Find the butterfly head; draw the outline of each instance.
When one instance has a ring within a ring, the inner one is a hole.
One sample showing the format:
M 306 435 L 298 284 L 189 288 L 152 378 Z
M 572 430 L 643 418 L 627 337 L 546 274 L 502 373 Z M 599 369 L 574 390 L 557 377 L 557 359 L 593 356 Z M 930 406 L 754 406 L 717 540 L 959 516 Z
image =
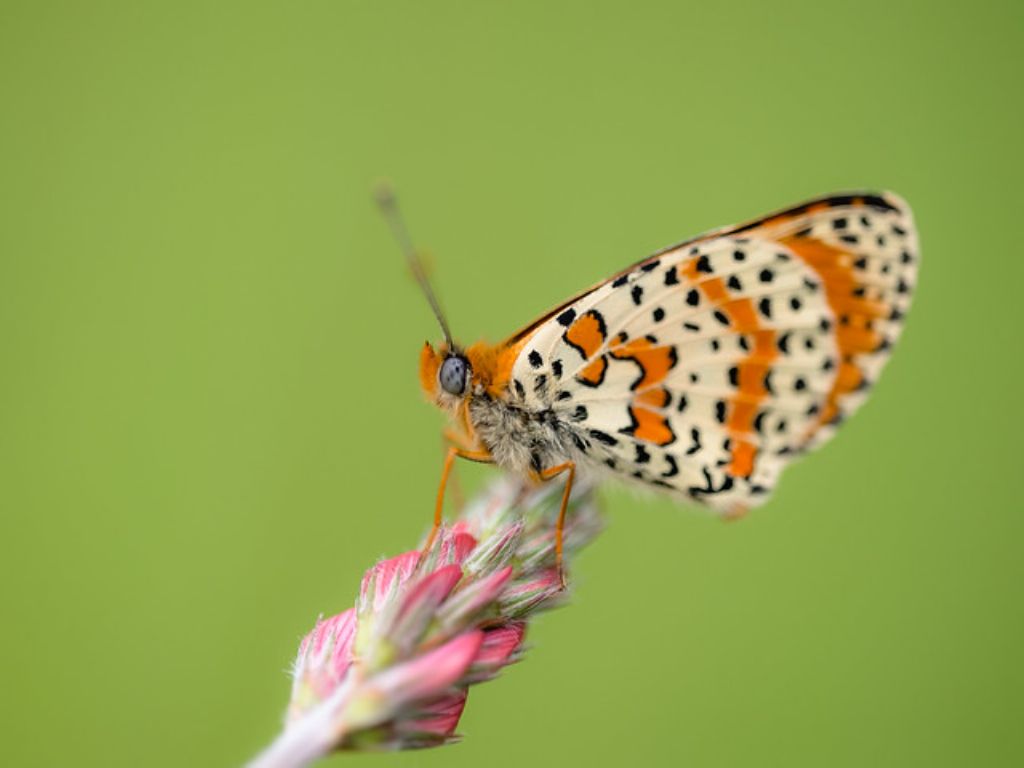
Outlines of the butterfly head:
M 482 396 L 492 390 L 495 379 L 495 367 L 498 362 L 498 349 L 481 341 L 464 349 L 443 342 L 436 348 L 429 343 L 425 343 L 420 353 L 420 381 L 427 398 L 445 410 L 454 411 L 463 403 L 476 396 Z
M 428 398 L 444 409 L 454 409 L 470 394 L 473 387 L 473 366 L 465 353 L 456 347 L 442 344 L 436 349 L 429 343 L 425 343 L 421 351 L 420 360 L 420 383 Z

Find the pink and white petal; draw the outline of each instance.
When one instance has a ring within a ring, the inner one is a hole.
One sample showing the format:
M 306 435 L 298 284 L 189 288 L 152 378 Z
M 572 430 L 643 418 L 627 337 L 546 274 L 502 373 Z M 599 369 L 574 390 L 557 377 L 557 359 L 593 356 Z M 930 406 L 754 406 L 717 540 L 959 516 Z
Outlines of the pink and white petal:
M 409 651 L 419 642 L 437 614 L 438 608 L 448 597 L 463 575 L 460 566 L 454 564 L 442 567 L 418 581 L 411 584 L 393 621 L 381 626 L 378 631 L 386 635 L 399 654 Z
M 471 581 L 464 587 L 459 589 L 441 608 L 438 613 L 438 621 L 445 628 L 456 627 L 468 623 L 476 614 L 495 601 L 514 572 L 510 565 L 476 581 Z
M 441 562 L 461 565 L 466 558 L 477 545 L 476 539 L 467 530 L 449 529 L 442 542 Z
M 560 574 L 556 568 L 552 568 L 545 571 L 538 577 L 526 583 L 516 585 L 507 590 L 502 596 L 500 601 L 502 614 L 510 618 L 517 618 L 534 609 L 542 603 L 558 595 L 563 592 Z
M 411 576 L 416 568 L 420 555 L 416 549 L 379 562 L 365 573 L 361 583 L 358 605 L 359 614 L 368 611 L 380 611 L 386 603 L 390 601 Z
M 370 686 L 376 693 L 384 697 L 396 709 L 407 706 L 415 702 L 431 699 L 442 695 L 463 676 L 478 653 L 484 639 L 484 631 L 475 630 L 458 636 L 443 645 L 412 660 L 396 666 L 374 677 Z
M 468 692 L 463 690 L 456 693 L 442 698 L 425 706 L 413 717 L 399 721 L 396 725 L 396 729 L 402 732 L 419 736 L 424 734 L 428 734 L 443 739 L 450 737 L 454 732 L 460 719 L 467 700 Z
M 485 631 L 485 637 L 479 652 L 473 662 L 473 667 L 480 667 L 499 668 L 509 663 L 513 655 L 520 647 L 525 636 L 526 628 L 526 622 L 514 622 L 503 626 Z

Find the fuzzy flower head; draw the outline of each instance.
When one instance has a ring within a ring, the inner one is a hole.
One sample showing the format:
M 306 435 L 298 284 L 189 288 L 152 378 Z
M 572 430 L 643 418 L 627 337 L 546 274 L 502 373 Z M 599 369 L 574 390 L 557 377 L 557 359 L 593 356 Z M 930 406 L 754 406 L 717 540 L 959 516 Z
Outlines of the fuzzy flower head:
M 282 759 L 288 743 L 303 739 L 312 757 L 335 749 L 401 749 L 442 745 L 453 739 L 471 685 L 491 679 L 522 655 L 527 622 L 534 612 L 556 606 L 565 596 L 555 562 L 554 534 L 561 489 L 557 482 L 533 490 L 505 477 L 469 505 L 455 524 L 443 527 L 429 551 L 415 550 L 381 561 L 365 573 L 354 608 L 320 621 L 302 641 L 293 668 L 292 695 L 283 736 L 252 765 L 301 765 L 306 761 Z M 571 503 L 565 534 L 565 553 L 570 556 L 601 530 L 590 487 L 580 483 Z

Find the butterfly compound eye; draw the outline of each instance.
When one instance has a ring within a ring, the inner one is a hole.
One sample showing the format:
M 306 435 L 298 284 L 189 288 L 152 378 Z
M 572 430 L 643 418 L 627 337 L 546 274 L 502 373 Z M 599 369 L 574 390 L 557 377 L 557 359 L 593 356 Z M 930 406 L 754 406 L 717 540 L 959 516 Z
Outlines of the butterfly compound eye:
M 445 391 L 453 395 L 461 395 L 465 392 L 469 368 L 465 359 L 453 356 L 446 359 L 443 363 L 439 372 L 439 380 L 442 387 Z

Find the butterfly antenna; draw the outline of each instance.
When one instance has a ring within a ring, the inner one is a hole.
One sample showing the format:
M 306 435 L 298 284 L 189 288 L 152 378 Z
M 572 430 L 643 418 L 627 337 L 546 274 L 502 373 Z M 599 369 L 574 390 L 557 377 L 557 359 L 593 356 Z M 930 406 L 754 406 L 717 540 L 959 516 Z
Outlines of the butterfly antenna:
M 399 208 L 393 189 L 387 183 L 381 183 L 376 188 L 375 197 L 378 204 L 408 262 L 409 266 L 426 297 L 439 323 L 449 350 L 455 346 L 446 320 L 428 279 L 426 271 L 417 251 L 413 245 Z

